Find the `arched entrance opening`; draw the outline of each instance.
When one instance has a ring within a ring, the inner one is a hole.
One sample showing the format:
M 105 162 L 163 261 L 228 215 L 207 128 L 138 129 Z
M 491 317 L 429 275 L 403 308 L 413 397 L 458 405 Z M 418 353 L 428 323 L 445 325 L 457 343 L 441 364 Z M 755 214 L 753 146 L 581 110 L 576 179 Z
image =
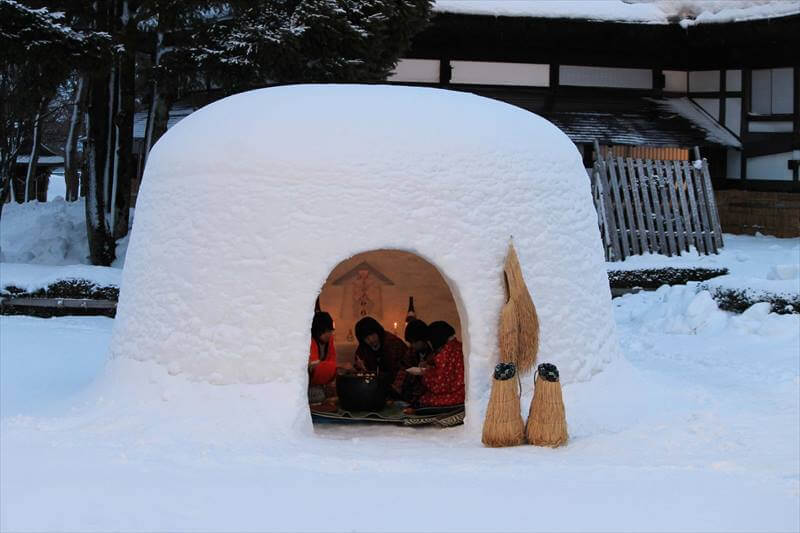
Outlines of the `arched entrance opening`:
M 376 422 L 409 425 L 435 424 L 443 427 L 460 424 L 464 417 L 466 366 L 464 350 L 460 342 L 465 335 L 454 296 L 447 282 L 436 266 L 414 253 L 400 250 L 378 249 L 357 254 L 339 263 L 329 274 L 318 296 L 309 357 L 309 406 L 314 423 Z M 335 330 L 330 341 L 322 334 L 331 327 Z

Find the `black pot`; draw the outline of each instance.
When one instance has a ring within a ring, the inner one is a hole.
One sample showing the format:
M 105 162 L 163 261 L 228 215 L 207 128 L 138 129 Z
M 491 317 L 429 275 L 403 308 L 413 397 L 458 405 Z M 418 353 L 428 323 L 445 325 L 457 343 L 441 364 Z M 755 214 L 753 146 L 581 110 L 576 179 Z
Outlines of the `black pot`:
M 337 394 L 341 408 L 350 411 L 379 411 L 384 408 L 386 401 L 386 388 L 382 387 L 376 374 L 370 373 L 365 373 L 361 374 L 344 374 L 337 377 L 336 384 Z

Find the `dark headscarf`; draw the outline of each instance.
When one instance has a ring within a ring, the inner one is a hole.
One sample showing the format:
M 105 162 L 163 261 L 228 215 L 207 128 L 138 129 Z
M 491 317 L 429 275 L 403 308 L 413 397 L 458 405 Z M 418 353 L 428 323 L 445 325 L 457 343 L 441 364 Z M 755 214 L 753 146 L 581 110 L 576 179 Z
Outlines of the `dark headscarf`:
M 358 321 L 355 326 L 355 335 L 360 345 L 365 345 L 364 339 L 372 333 L 377 333 L 383 347 L 383 345 L 385 331 L 378 321 L 371 317 L 366 316 Z
M 432 346 L 434 353 L 438 351 L 447 343 L 449 338 L 455 334 L 455 330 L 446 321 L 437 321 L 428 325 L 428 340 Z
M 331 331 L 334 330 L 334 326 L 332 318 L 329 313 L 321 311 L 315 313 L 312 321 L 311 332 L 312 337 L 316 340 L 319 341 L 320 336 L 327 331 Z
M 411 344 L 417 341 L 427 341 L 427 333 L 428 325 L 423 321 L 418 319 L 414 319 L 407 323 L 404 335 L 405 341 Z

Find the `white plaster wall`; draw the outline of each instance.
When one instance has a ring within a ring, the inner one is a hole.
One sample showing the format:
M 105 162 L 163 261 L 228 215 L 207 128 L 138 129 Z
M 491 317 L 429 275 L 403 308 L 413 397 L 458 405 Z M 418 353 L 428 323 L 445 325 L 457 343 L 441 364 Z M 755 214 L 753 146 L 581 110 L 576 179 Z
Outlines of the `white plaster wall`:
M 663 71 L 665 78 L 665 85 L 664 90 L 674 92 L 686 93 L 688 86 L 688 73 L 685 71 Z
M 792 152 L 781 153 L 747 158 L 747 180 L 792 180 L 792 172 L 788 167 L 788 160 L 792 158 Z
M 450 62 L 452 68 L 451 83 L 502 85 L 539 86 L 544 87 L 549 86 L 549 65 L 543 64 L 510 63 L 502 62 L 483 62 L 454 60 Z
M 726 70 L 726 91 L 742 91 L 742 71 L 737 69 L 733 70 Z
M 652 71 L 648 69 L 597 67 L 561 65 L 560 70 L 559 81 L 561 85 L 629 88 L 652 89 Z
M 693 71 L 689 72 L 689 92 L 711 92 L 720 90 L 720 70 L 710 70 L 708 71 Z
M 401 59 L 396 66 L 394 72 L 389 76 L 388 81 L 401 82 L 438 83 L 440 78 L 440 63 L 438 60 L 416 59 Z
M 739 136 L 741 132 L 741 106 L 742 98 L 726 98 L 725 121 L 725 126 Z

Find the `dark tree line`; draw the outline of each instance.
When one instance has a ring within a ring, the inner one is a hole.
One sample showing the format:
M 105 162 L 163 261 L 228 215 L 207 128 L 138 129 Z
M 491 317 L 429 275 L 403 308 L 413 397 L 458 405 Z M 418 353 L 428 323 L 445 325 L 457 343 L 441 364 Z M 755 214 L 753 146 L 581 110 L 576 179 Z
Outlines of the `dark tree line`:
M 212 89 L 222 95 L 275 83 L 321 81 L 357 82 L 384 80 L 415 34 L 426 25 L 433 0 L 235 0 L 223 2 L 195 0 L 118 0 L 25 2 L 0 0 L 0 60 L 3 66 L 0 81 L 0 211 L 11 186 L 11 171 L 24 141 L 32 143 L 29 172 L 35 172 L 41 126 L 56 95 L 67 90 L 71 95 L 63 113 L 70 118 L 64 145 L 67 200 L 76 200 L 80 191 L 86 198 L 86 218 L 92 264 L 109 265 L 114 259 L 116 240 L 127 233 L 132 181 L 136 171 L 133 150 L 133 125 L 136 109 L 148 110 L 144 156 L 166 130 L 170 108 L 187 92 Z

